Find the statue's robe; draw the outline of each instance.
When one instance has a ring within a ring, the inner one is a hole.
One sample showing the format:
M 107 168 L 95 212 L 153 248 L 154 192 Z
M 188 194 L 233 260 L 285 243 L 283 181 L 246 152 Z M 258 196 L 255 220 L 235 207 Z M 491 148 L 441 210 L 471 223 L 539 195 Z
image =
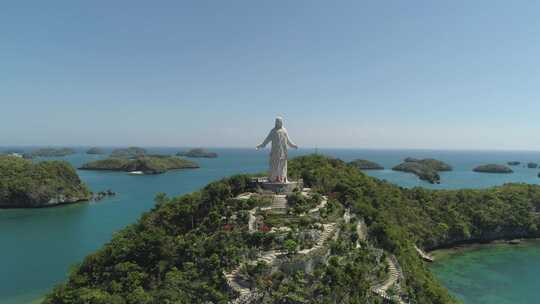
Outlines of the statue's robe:
M 289 138 L 287 131 L 284 127 L 274 127 L 270 132 L 264 141 L 261 145 L 262 147 L 266 146 L 271 141 L 271 148 L 269 170 L 269 180 L 272 182 L 280 182 L 287 183 L 287 156 L 288 158 L 287 146 L 295 147 L 295 145 Z

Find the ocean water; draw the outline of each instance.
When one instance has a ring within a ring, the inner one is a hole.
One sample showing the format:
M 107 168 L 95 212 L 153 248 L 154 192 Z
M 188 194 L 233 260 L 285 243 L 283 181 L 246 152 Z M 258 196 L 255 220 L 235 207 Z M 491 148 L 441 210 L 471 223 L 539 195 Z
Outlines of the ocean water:
M 506 245 L 508 244 L 482 246 L 466 249 L 462 252 L 449 255 L 434 263 L 431 268 L 436 277 L 443 282 L 455 297 L 466 303 L 491 304 L 511 304 L 540 303 L 537 292 L 540 282 L 538 275 L 540 268 L 540 241 L 532 241 L 519 245 Z
M 55 285 L 65 280 L 71 266 L 79 262 L 87 255 L 106 243 L 116 231 L 135 221 L 154 206 L 153 198 L 158 191 L 173 196 L 197 190 L 211 181 L 239 173 L 254 173 L 266 170 L 268 151 L 256 151 L 252 149 L 211 149 L 219 153 L 218 159 L 197 159 L 201 169 L 172 171 L 161 175 L 143 176 L 134 176 L 116 172 L 78 171 L 81 178 L 95 191 L 111 189 L 119 194 L 115 197 L 108 198 L 100 202 L 76 204 L 52 208 L 34 209 L 0 209 L 0 303 L 5 304 L 29 303 L 41 297 Z M 540 162 L 540 153 L 527 152 L 459 151 L 397 150 L 321 149 L 317 152 L 348 161 L 357 158 L 364 158 L 377 162 L 389 169 L 406 157 L 433 157 L 445 161 L 454 167 L 454 171 L 441 173 L 441 185 L 431 185 L 417 179 L 414 175 L 390 170 L 368 171 L 369 175 L 406 187 L 420 186 L 438 189 L 483 188 L 510 182 L 522 182 L 540 184 L 539 169 L 530 169 L 520 166 L 514 168 L 515 174 L 504 175 L 473 173 L 472 168 L 477 165 L 488 163 L 504 163 L 515 160 L 525 162 L 531 161 Z M 460 285 L 460 289 L 454 289 L 455 277 L 445 276 L 444 268 L 436 268 L 436 272 L 447 287 L 467 303 L 488 303 L 476 301 L 473 295 L 476 289 L 467 290 L 467 284 Z M 77 166 L 103 156 L 86 155 L 83 148 L 78 148 L 79 153 L 62 158 Z M 506 261 L 526 267 L 532 264 L 536 272 L 540 271 L 540 265 L 528 260 L 528 255 L 518 261 L 510 256 Z M 521 276 L 509 274 L 507 289 L 519 291 Z M 184 149 L 178 148 L 149 148 L 149 152 L 173 154 Z M 503 289 L 495 289 L 489 303 L 508 303 L 497 299 L 499 293 L 504 293 Z M 303 154 L 313 153 L 314 149 L 301 149 L 291 152 L 291 157 Z M 474 260 L 459 267 L 474 267 Z M 474 279 L 464 276 L 462 280 Z M 459 261 L 450 259 L 449 263 Z M 485 280 L 478 280 L 480 285 Z

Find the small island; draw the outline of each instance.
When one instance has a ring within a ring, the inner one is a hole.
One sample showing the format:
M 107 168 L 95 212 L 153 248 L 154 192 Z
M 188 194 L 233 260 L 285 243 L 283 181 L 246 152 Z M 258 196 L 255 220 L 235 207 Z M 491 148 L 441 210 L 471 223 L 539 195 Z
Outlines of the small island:
M 117 171 L 127 172 L 133 174 L 160 174 L 171 170 L 184 169 L 190 169 L 199 168 L 198 164 L 194 162 L 174 156 L 154 155 L 149 155 L 147 156 L 141 156 L 134 159 L 120 158 L 110 158 L 102 160 L 99 160 L 84 164 L 83 166 L 78 169 L 83 170 Z
M 521 164 L 521 162 L 517 161 L 510 161 L 506 163 L 510 166 L 517 166 Z
M 351 161 L 349 164 L 360 170 L 382 170 L 385 168 L 379 164 L 368 160 L 362 159 L 358 159 Z
M 438 172 L 443 171 L 451 171 L 453 168 L 449 165 L 439 160 L 434 159 L 430 158 L 426 159 L 417 159 L 408 157 L 404 161 L 404 162 L 392 168 L 392 170 L 412 173 L 418 176 L 422 180 L 426 181 L 432 184 L 440 184 L 440 176 Z
M 104 153 L 103 149 L 97 147 L 93 147 L 89 149 L 85 152 L 88 154 L 93 155 L 98 155 L 105 154 L 105 151 Z
M 29 153 L 24 153 L 24 158 L 28 158 L 26 159 L 37 157 L 62 157 L 76 153 L 76 151 L 70 148 L 42 148 L 33 151 Z
M 0 156 L 0 208 L 27 208 L 46 207 L 89 200 L 92 198 L 92 194 L 86 185 L 81 181 L 74 168 L 68 163 L 64 161 L 45 161 L 37 163 L 17 157 L 9 156 Z
M 201 148 L 197 148 L 193 149 L 190 149 L 190 150 L 177 153 L 177 157 L 178 156 L 193 158 L 217 158 L 218 154 L 214 152 L 211 152 Z
M 26 152 L 22 149 L 9 149 L 2 151 L 1 155 L 8 155 L 19 154 L 21 155 L 25 153 Z
M 528 168 L 533 169 L 534 169 L 538 168 L 538 164 L 534 162 L 529 162 L 527 165 Z
M 507 166 L 503 165 L 495 164 L 485 164 L 487 165 L 482 165 L 478 166 L 473 169 L 474 172 L 485 173 L 497 173 L 506 174 L 513 173 L 513 170 Z
M 24 155 L 24 150 L 16 149 L 8 149 L 10 150 L 5 150 L 0 153 L 0 155 L 6 156 L 7 155 L 11 156 L 18 157 L 22 158 Z
M 146 155 L 147 153 L 148 152 L 144 149 L 139 147 L 130 147 L 126 148 L 122 148 L 113 150 L 111 154 L 111 157 L 118 158 L 134 158 Z

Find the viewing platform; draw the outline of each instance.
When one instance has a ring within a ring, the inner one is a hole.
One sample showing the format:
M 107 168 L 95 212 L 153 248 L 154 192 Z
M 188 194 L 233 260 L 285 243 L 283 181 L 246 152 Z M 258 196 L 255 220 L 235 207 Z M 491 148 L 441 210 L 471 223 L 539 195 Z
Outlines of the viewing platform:
M 263 190 L 272 192 L 278 194 L 288 194 L 292 193 L 296 189 L 302 190 L 303 186 L 303 180 L 296 181 L 278 182 L 270 182 L 266 176 L 261 178 L 253 178 L 252 183 L 259 187 Z

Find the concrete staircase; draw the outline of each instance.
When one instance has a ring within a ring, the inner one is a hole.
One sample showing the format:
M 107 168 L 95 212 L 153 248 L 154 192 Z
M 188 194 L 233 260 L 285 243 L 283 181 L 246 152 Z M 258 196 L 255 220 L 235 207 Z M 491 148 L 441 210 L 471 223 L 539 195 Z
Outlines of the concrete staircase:
M 233 290 L 238 293 L 239 296 L 234 300 L 229 302 L 229 304 L 240 304 L 253 303 L 257 301 L 263 295 L 260 293 L 256 291 L 258 290 L 253 290 L 248 287 L 241 284 L 242 281 L 239 274 L 242 264 L 229 273 L 224 273 L 228 286 Z M 281 255 L 286 253 L 282 251 L 273 250 L 265 252 L 258 258 L 255 260 L 247 262 L 253 265 L 261 262 L 272 265 L 277 258 Z
M 314 208 L 308 211 L 309 214 L 315 213 L 326 206 L 328 202 L 328 200 L 326 196 L 323 196 L 321 202 Z
M 415 245 L 415 249 L 421 258 L 425 261 L 429 262 L 433 262 L 434 260 L 435 259 L 426 253 L 421 249 Z
M 310 248 L 299 251 L 298 253 L 303 255 L 307 255 L 323 247 L 325 242 L 333 235 L 336 230 L 338 224 L 334 223 L 329 223 L 331 224 L 323 224 L 323 231 L 321 234 L 320 238 L 319 238 L 314 246 Z
M 228 304 L 240 304 L 259 303 L 263 296 L 263 294 L 255 289 L 250 289 L 247 283 L 243 281 L 240 273 L 243 263 L 229 273 L 223 272 L 228 285 L 238 296 Z M 327 224 L 322 224 L 323 229 L 319 238 L 313 247 L 297 252 L 302 255 L 306 255 L 322 248 L 330 238 L 337 235 L 336 231 L 338 227 L 336 223 L 331 223 Z M 269 211 L 272 213 L 282 215 L 286 217 L 287 211 L 287 196 L 283 194 L 273 194 L 271 197 L 271 203 L 270 207 L 264 207 L 259 209 L 262 211 Z M 268 265 L 273 265 L 280 256 L 286 254 L 286 252 L 277 250 L 272 250 L 262 253 L 257 259 L 245 262 L 251 265 L 262 262 Z M 256 231 L 255 227 L 257 207 L 249 211 L 249 217 L 248 226 L 250 234 Z M 323 197 L 322 202 L 308 213 L 316 212 L 325 207 L 327 203 L 327 198 Z M 244 193 L 235 198 L 245 200 L 251 198 L 251 193 Z M 311 189 L 305 187 L 301 193 L 306 196 L 311 196 Z M 291 229 L 288 227 L 278 227 L 282 230 Z
M 287 195 L 277 194 L 272 197 L 271 209 L 272 213 L 277 214 L 286 214 L 287 212 Z
M 385 300 L 385 302 L 395 303 L 402 304 L 407 304 L 400 296 L 396 295 L 389 295 L 388 290 L 394 286 L 397 292 L 401 291 L 400 290 L 400 280 L 404 278 L 404 277 L 396 257 L 392 255 L 384 259 L 388 266 L 388 275 L 386 279 L 381 283 L 375 285 L 371 287 L 371 291 Z M 368 237 L 368 231 L 367 226 L 363 218 L 360 218 L 356 227 L 356 230 L 359 240 L 367 241 Z M 383 250 L 379 248 L 373 248 L 379 251 L 381 256 L 383 254 Z M 357 242 L 356 247 L 359 248 L 360 246 L 359 242 Z
M 386 300 L 400 304 L 406 304 L 398 295 L 391 296 L 386 292 L 395 285 L 399 288 L 399 279 L 403 277 L 396 258 L 394 256 L 386 257 L 386 262 L 388 265 L 389 273 L 387 278 L 382 284 L 376 285 L 371 288 L 374 293 Z

